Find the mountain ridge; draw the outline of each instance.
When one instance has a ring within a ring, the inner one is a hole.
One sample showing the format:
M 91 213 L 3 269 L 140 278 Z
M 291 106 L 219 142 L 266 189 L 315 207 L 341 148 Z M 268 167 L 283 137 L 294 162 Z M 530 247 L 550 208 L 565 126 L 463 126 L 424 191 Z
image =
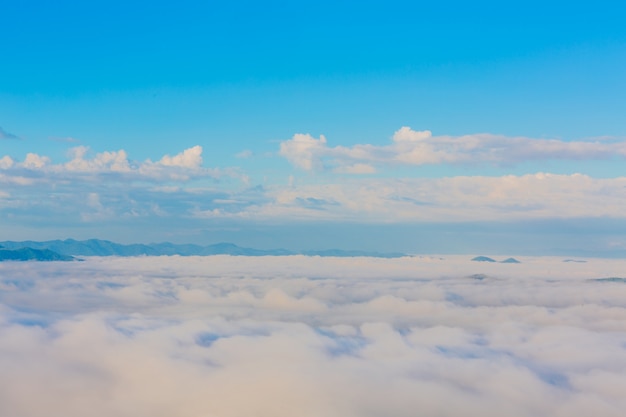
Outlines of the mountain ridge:
M 324 250 L 316 250 L 294 251 L 280 248 L 276 249 L 258 249 L 242 247 L 228 242 L 222 242 L 205 246 L 193 244 L 177 244 L 166 242 L 143 244 L 139 243 L 131 244 L 121 244 L 106 240 L 95 239 L 81 240 L 70 239 L 58 240 L 44 241 L 5 241 L 0 243 L 6 250 L 16 250 L 24 248 L 30 248 L 34 250 L 49 250 L 65 256 L 119 256 L 123 257 L 136 256 L 170 256 L 174 255 L 187 256 L 229 255 L 240 256 L 275 256 L 294 255 L 348 257 L 362 256 L 366 257 L 395 258 L 409 256 L 403 253 L 395 252 L 386 253 L 371 251 L 330 249 Z
M 29 247 L 23 247 L 15 249 L 9 249 L 0 245 L 0 261 L 29 261 L 33 260 L 38 261 L 72 261 L 77 260 L 74 256 L 62 254 L 48 249 L 36 249 Z

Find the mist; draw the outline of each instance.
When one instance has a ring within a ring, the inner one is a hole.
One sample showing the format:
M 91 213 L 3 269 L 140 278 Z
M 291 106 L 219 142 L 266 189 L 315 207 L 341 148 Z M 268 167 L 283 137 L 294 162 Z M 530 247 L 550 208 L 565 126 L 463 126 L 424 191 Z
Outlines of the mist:
M 626 273 L 626 260 L 518 257 L 522 264 L 478 263 L 465 256 L 429 256 L 392 259 L 370 258 L 177 256 L 125 258 L 86 258 L 85 262 L 0 263 L 0 415 L 19 417 L 64 416 L 195 417 L 200 416 L 323 417 L 400 416 L 620 416 L 626 407 Z

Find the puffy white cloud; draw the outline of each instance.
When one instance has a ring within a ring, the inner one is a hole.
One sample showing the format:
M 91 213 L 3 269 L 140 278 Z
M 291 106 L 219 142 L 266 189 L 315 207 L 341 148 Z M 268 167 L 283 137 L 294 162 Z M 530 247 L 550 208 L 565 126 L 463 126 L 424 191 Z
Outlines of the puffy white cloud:
M 0 160 L 0 186 L 11 198 L 10 204 L 4 204 L 0 210 L 12 217 L 12 223 L 18 223 L 23 217 L 24 223 L 31 224 L 39 219 L 50 226 L 79 219 L 83 222 L 122 222 L 137 218 L 152 219 L 168 216 L 184 216 L 199 204 L 209 203 L 215 198 L 221 199 L 230 198 L 230 194 L 220 190 L 218 182 L 227 183 L 246 184 L 248 178 L 237 169 L 232 168 L 216 169 L 202 166 L 202 147 L 196 146 L 185 150 L 174 156 L 166 155 L 157 162 L 146 160 L 142 162 L 129 159 L 127 152 L 123 150 L 92 153 L 88 147 L 79 146 L 69 149 L 68 160 L 62 163 L 52 162 L 49 157 L 29 152 L 22 162 L 5 155 Z M 176 193 L 181 202 L 172 199 L 172 193 Z
M 48 415 L 79 416 L 248 416 L 415 416 L 415 409 L 426 415 L 452 416 L 471 415 L 524 417 L 542 415 L 563 417 L 620 416 L 626 404 L 623 393 L 626 382 L 626 307 L 626 283 L 595 280 L 622 274 L 626 269 L 625 261 L 588 259 L 586 263 L 565 263 L 559 258 L 520 258 L 522 264 L 487 264 L 468 261 L 468 257 L 418 257 L 397 259 L 293 257 L 215 257 L 91 258 L 79 263 L 2 263 L 0 271 L 0 414 L 24 417 Z
M 21 165 L 22 166 L 29 169 L 38 169 L 42 168 L 48 164 L 49 164 L 50 160 L 48 157 L 43 156 L 33 153 L 28 153 L 24 161 Z
M 46 174 L 37 177 L 44 181 L 57 178 L 76 180 L 74 181 L 96 179 L 100 175 L 115 174 L 126 180 L 162 180 L 185 181 L 195 177 L 216 177 L 221 174 L 217 169 L 202 168 L 202 147 L 196 146 L 185 150 L 174 156 L 165 155 L 156 163 L 149 160 L 142 162 L 133 161 L 129 160 L 127 152 L 123 150 L 102 152 L 90 157 L 90 149 L 85 146 L 78 146 L 70 149 L 69 154 L 70 160 L 64 163 L 52 164 L 50 158 L 29 152 L 23 162 L 15 162 L 10 156 L 4 156 L 0 161 L 0 169 L 6 170 L 5 174 L 24 175 L 24 169 L 35 174 Z M 227 171 L 225 175 L 230 175 Z
M 145 220 L 162 222 L 163 217 L 189 220 L 200 227 L 210 221 L 222 219 L 233 221 L 275 221 L 283 224 L 295 221 L 343 221 L 371 223 L 501 221 L 558 218 L 624 218 L 626 178 L 594 178 L 584 174 L 561 175 L 547 173 L 495 176 L 459 176 L 439 178 L 396 178 L 372 176 L 383 165 L 476 161 L 501 163 L 537 157 L 607 157 L 623 154 L 621 142 L 606 140 L 591 142 L 569 142 L 479 135 L 455 137 L 434 136 L 428 131 L 420 132 L 404 127 L 397 131 L 389 146 L 357 145 L 349 147 L 329 147 L 324 136 L 299 135 L 281 144 L 280 154 L 304 170 L 326 169 L 335 174 L 371 174 L 367 179 L 332 175 L 280 178 L 277 185 L 275 177 L 263 181 L 263 185 L 249 186 L 254 180 L 238 169 L 202 167 L 202 147 L 195 146 L 172 156 L 166 155 L 156 162 L 131 160 L 125 150 L 91 153 L 87 147 L 79 146 L 71 149 L 66 163 L 55 163 L 45 156 L 29 153 L 22 162 L 6 155 L 0 159 L 0 183 L 11 201 L 0 208 L 4 214 L 12 216 L 11 223 L 32 223 L 35 218 L 51 223 L 81 219 L 85 222 Z M 100 205 L 98 209 L 89 203 L 90 193 L 98 195 Z
M 205 176 L 214 177 L 218 175 L 218 171 L 205 168 L 202 168 L 202 146 L 195 146 L 173 156 L 166 155 L 157 163 L 148 160 L 142 162 L 130 161 L 125 150 L 100 152 L 91 157 L 89 155 L 89 148 L 85 146 L 77 146 L 69 150 L 70 161 L 59 164 L 53 164 L 49 157 L 29 152 L 23 162 L 15 162 L 10 156 L 4 156 L 0 161 L 0 169 L 7 170 L 7 174 L 11 174 L 11 168 L 23 173 L 19 168 L 42 172 L 48 175 L 70 175 L 74 173 L 87 174 L 117 174 L 126 175 L 126 179 L 142 179 L 146 180 L 151 178 L 166 179 L 170 177 L 174 179 L 188 179 L 193 176 Z M 83 175 L 79 178 L 87 178 Z
M 291 139 L 280 144 L 280 154 L 288 159 L 291 163 L 300 168 L 307 170 L 315 169 L 319 164 L 319 159 L 328 149 L 326 146 L 326 139 L 322 134 L 318 140 L 309 134 L 295 134 Z
M 412 143 L 426 140 L 432 138 L 432 132 L 427 130 L 425 131 L 417 131 L 413 130 L 409 127 L 405 126 L 396 131 L 393 137 L 393 141 L 397 143 L 401 143 L 405 142 Z
M 196 168 L 202 165 L 202 152 L 203 150 L 201 146 L 196 145 L 194 147 L 187 149 L 180 153 L 172 157 L 168 155 L 163 156 L 159 163 L 165 166 L 171 166 L 189 168 Z
M 14 162 L 12 158 L 7 155 L 3 156 L 5 157 L 0 158 L 0 169 L 7 169 L 11 168 L 14 164 Z
M 582 174 L 562 175 L 546 173 L 497 176 L 462 176 L 438 178 L 326 178 L 309 181 L 305 178 L 293 178 L 284 185 L 268 185 L 264 187 L 247 187 L 249 179 L 237 171 L 219 170 L 201 167 L 166 166 L 158 162 L 137 163 L 129 160 L 123 151 L 101 153 L 88 158 L 86 148 L 79 147 L 74 150 L 70 161 L 64 164 L 54 164 L 39 156 L 28 156 L 28 162 L 16 162 L 7 157 L 0 161 L 8 168 L 0 170 L 0 180 L 4 191 L 12 196 L 12 207 L 22 207 L 16 218 L 26 214 L 25 209 L 42 210 L 40 217 L 50 221 L 67 214 L 88 221 L 142 217 L 146 219 L 171 216 L 184 217 L 197 222 L 207 219 L 217 219 L 290 222 L 295 221 L 344 221 L 369 223 L 500 221 L 566 218 L 624 218 L 626 178 L 595 178 Z M 373 165 L 358 163 L 334 167 L 337 172 L 352 173 L 372 173 L 375 169 Z M 89 193 L 98 194 L 102 209 L 94 217 L 94 207 L 87 205 Z M 206 184 L 201 181 L 226 176 L 237 180 L 236 188 L 225 179 L 219 184 Z M 54 198 L 50 199 L 50 189 L 54 189 Z
M 338 146 L 329 147 L 325 138 L 315 139 L 309 135 L 297 134 L 292 139 L 281 142 L 280 154 L 286 158 L 295 166 L 304 170 L 323 169 L 331 169 L 349 172 L 348 167 L 358 164 L 377 165 L 469 164 L 487 163 L 499 165 L 538 160 L 554 159 L 575 160 L 610 159 L 616 157 L 626 157 L 626 142 L 601 140 L 587 141 L 567 141 L 552 139 L 538 139 L 487 134 L 480 134 L 457 136 L 433 136 L 430 131 L 415 131 L 408 127 L 403 127 L 394 133 L 391 144 L 382 146 L 359 144 L 349 147 Z M 355 173 L 364 173 L 356 169 Z
M 91 172 L 95 173 L 104 172 L 130 172 L 131 168 L 127 157 L 127 153 L 123 150 L 98 153 L 91 159 L 84 159 L 90 148 L 83 146 L 78 146 L 70 150 L 70 156 L 73 158 L 68 162 L 57 168 L 60 172 L 62 170 L 84 172 L 88 173 Z

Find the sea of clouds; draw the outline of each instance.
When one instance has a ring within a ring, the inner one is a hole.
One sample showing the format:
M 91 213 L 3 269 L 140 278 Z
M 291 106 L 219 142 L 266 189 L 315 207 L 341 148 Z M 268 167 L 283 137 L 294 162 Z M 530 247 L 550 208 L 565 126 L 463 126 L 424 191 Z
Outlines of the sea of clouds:
M 466 256 L 379 258 L 261 257 L 191 257 L 88 258 L 83 262 L 57 263 L 0 263 L 0 417 L 62 417 L 254 417 L 525 416 L 586 417 L 623 416 L 626 404 L 626 281 L 600 278 L 626 277 L 626 260 L 589 259 L 585 262 L 564 262 L 563 258 L 520 258 L 521 264 L 477 263 Z

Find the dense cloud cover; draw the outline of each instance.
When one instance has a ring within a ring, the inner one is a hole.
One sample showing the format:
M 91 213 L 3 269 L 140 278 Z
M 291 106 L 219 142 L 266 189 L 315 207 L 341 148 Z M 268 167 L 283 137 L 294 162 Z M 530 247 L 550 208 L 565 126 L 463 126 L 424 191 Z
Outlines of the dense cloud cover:
M 625 260 L 594 260 L 564 263 L 562 258 L 521 258 L 522 264 L 476 263 L 467 257 L 355 258 L 211 256 L 201 257 L 88 258 L 84 263 L 0 263 L 0 415 L 18 417 L 63 416 L 120 416 L 145 417 L 247 416 L 270 417 L 316 416 L 333 417 L 380 416 L 621 416 L 626 406 L 626 301 Z

